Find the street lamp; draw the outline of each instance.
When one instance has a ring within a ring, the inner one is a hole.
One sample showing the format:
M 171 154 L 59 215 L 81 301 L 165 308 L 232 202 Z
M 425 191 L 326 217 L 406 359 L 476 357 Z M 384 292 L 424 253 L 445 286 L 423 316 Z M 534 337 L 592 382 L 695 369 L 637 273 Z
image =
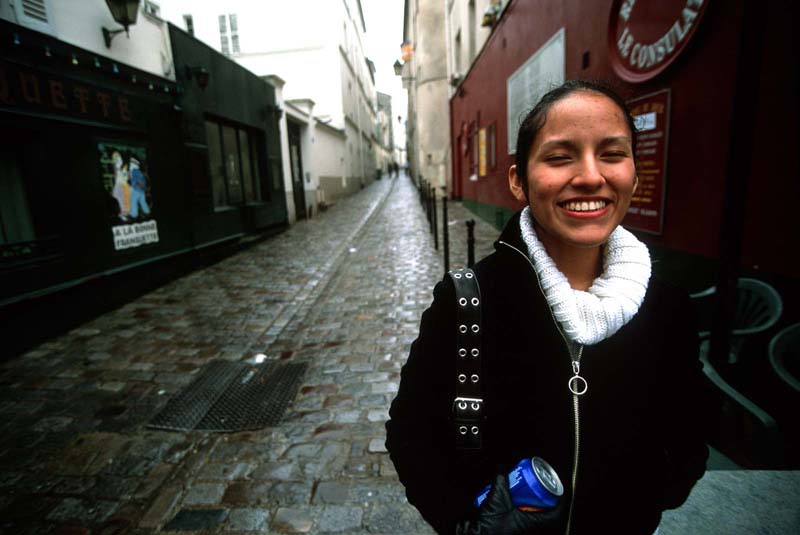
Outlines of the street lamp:
M 106 47 L 110 49 L 112 40 L 115 36 L 123 31 L 129 36 L 129 26 L 135 24 L 138 16 L 139 0 L 105 0 L 114 20 L 123 26 L 123 29 L 112 30 L 102 27 L 102 33 Z
M 395 74 L 400 77 L 402 73 L 403 64 L 398 60 L 396 60 L 393 66 Z

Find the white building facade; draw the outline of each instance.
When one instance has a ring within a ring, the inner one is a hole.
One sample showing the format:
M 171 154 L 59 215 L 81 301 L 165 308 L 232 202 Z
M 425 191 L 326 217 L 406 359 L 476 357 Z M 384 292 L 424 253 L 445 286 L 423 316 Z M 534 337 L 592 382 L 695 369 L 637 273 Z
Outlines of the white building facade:
M 456 88 L 464 78 L 482 49 L 492 31 L 494 24 L 498 20 L 509 0 L 447 0 L 446 26 L 447 44 L 447 62 L 448 77 L 451 85 L 450 96 L 454 93 Z
M 405 0 L 403 40 L 410 50 L 410 57 L 405 58 L 401 71 L 404 87 L 408 90 L 407 157 L 413 179 L 421 179 L 437 188 L 445 188 L 448 193 L 452 192 L 452 160 L 449 125 L 449 101 L 468 72 L 490 35 L 509 0 Z
M 140 2 L 138 16 L 135 24 L 130 26 L 128 35 L 123 32 L 114 36 L 108 48 L 105 43 L 102 28 L 114 31 L 122 27 L 114 21 L 105 0 L 16 0 L 0 2 L 0 18 L 8 21 L 51 36 L 67 43 L 119 62 L 174 81 L 175 75 L 167 25 L 161 18 L 159 3 L 148 0 Z
M 374 81 L 374 67 L 366 56 L 364 44 L 365 25 L 360 0 L 293 0 L 289 2 L 274 0 L 253 1 L 249 0 L 162 0 L 160 7 L 165 18 L 260 76 L 276 75 L 285 81 L 282 98 L 287 102 L 308 99 L 314 101 L 313 118 L 327 124 L 326 137 L 331 130 L 344 132 L 346 137 L 342 154 L 332 151 L 316 151 L 315 135 L 310 135 L 309 154 L 303 154 L 303 173 L 310 173 L 307 184 L 317 184 L 322 191 L 312 197 L 330 204 L 343 193 L 362 188 L 376 176 L 376 134 L 377 100 Z M 330 172 L 338 167 L 344 157 L 344 174 L 332 176 Z M 349 184 L 342 190 L 341 181 Z

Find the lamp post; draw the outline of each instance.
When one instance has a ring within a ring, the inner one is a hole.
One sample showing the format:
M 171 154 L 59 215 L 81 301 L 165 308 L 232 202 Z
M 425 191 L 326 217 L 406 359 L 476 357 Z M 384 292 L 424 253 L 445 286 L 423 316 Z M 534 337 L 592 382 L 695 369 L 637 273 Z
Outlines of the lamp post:
M 123 29 L 112 30 L 102 27 L 102 33 L 106 47 L 110 49 L 112 39 L 118 34 L 124 31 L 129 37 L 129 26 L 135 24 L 138 16 L 139 0 L 105 0 L 114 20 L 123 26 Z

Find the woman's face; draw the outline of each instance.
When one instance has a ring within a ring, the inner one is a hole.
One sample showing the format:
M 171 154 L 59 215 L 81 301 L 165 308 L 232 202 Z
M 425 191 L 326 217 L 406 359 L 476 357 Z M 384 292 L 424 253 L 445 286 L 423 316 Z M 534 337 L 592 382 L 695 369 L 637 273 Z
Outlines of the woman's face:
M 527 164 L 527 186 L 530 208 L 537 223 L 537 232 L 545 246 L 564 246 L 590 248 L 602 245 L 622 220 L 629 206 L 636 184 L 631 133 L 622 111 L 609 97 L 588 91 L 576 91 L 553 105 L 547 114 L 545 123 L 533 142 Z M 520 177 L 513 166 L 509 175 L 512 193 L 518 200 L 526 200 Z

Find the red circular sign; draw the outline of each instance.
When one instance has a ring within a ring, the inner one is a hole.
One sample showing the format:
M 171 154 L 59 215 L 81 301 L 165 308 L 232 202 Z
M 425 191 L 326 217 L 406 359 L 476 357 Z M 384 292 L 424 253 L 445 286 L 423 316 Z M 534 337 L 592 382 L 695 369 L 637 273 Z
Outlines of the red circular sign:
M 710 0 L 614 0 L 609 20 L 608 43 L 612 65 L 616 73 L 624 80 L 636 83 L 651 79 L 667 68 L 686 46 L 697 28 Z

